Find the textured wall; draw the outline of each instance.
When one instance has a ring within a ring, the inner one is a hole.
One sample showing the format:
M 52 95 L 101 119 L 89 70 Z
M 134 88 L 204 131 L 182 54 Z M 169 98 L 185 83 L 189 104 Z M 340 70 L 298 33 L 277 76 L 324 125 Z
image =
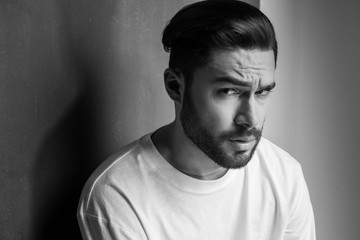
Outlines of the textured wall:
M 88 12 L 76 13 L 80 9 L 80 2 L 75 5 L 67 1 L 37 0 L 39 1 L 1 1 L 0 7 L 0 149 L 1 170 L 0 175 L 0 239 L 73 239 L 78 237 L 74 215 L 78 193 L 84 181 L 97 163 L 95 143 L 96 138 L 95 123 L 96 108 L 93 82 L 98 79 L 94 61 L 87 58 L 84 46 L 88 43 L 80 39 L 89 39 L 87 29 L 93 27 L 85 19 Z
M 25 239 L 80 239 L 75 214 L 80 191 L 86 179 L 96 166 L 109 154 L 128 142 L 174 119 L 173 105 L 164 90 L 162 78 L 163 71 L 167 64 L 167 55 L 163 52 L 161 44 L 161 32 L 166 22 L 182 5 L 194 1 L 162 0 L 14 0 L 1 0 L 0 5 L 0 178 L 0 240 Z M 258 1 L 251 1 L 254 5 L 258 5 Z
M 360 66 L 359 56 L 360 52 L 360 30 L 358 26 L 360 19 L 358 12 L 360 4 L 355 1 L 311 1 L 263 0 L 259 6 L 270 18 L 273 22 L 277 31 L 280 48 L 277 76 L 278 84 L 273 96 L 272 107 L 269 113 L 265 135 L 286 149 L 301 162 L 307 181 L 311 195 L 315 213 L 318 239 L 336 240 L 341 239 L 359 239 L 358 233 L 360 209 L 358 205 L 360 201 L 360 193 L 357 186 L 360 181 L 358 170 L 360 166 L 358 152 L 360 112 L 358 96 L 358 91 L 360 84 L 358 73 Z

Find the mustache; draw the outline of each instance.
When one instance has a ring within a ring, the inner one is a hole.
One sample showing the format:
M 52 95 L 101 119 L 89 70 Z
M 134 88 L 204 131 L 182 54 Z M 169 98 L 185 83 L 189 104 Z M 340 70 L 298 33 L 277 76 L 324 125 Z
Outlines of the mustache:
M 260 139 L 262 135 L 262 129 L 253 128 L 249 129 L 243 128 L 238 128 L 238 129 L 231 131 L 226 132 L 221 135 L 221 138 L 227 138 L 225 139 L 232 138 L 250 137 L 255 137 L 256 139 Z

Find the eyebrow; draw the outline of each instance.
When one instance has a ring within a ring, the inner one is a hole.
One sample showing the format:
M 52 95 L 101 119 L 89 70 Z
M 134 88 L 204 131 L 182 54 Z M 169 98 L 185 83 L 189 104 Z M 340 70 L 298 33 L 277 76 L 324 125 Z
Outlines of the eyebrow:
M 219 83 L 229 83 L 235 85 L 243 86 L 246 87 L 250 87 L 252 84 L 249 82 L 244 81 L 240 81 L 240 80 L 229 77 L 218 77 L 220 78 L 215 78 L 212 82 L 216 84 Z
M 268 90 L 269 91 L 275 88 L 276 84 L 277 83 L 273 82 L 272 83 L 267 85 L 261 86 L 262 90 Z
M 213 83 L 217 84 L 218 83 L 228 83 L 239 86 L 244 87 L 251 87 L 252 85 L 252 83 L 250 82 L 240 81 L 240 80 L 229 77 L 218 77 L 220 78 L 215 78 L 213 81 Z M 266 85 L 262 85 L 261 88 L 264 90 L 271 90 L 275 88 L 276 84 L 277 83 L 273 82 L 271 83 Z

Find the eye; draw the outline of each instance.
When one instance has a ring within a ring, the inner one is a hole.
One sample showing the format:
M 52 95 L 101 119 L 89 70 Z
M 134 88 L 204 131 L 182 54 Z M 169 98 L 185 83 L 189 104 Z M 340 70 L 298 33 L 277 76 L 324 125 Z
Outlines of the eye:
M 219 91 L 221 94 L 228 95 L 235 95 L 239 94 L 239 91 L 233 88 L 227 88 L 223 89 L 219 89 L 221 90 Z
M 260 97 L 264 97 L 268 96 L 270 92 L 273 92 L 271 90 L 261 89 L 263 90 L 259 90 L 254 93 Z

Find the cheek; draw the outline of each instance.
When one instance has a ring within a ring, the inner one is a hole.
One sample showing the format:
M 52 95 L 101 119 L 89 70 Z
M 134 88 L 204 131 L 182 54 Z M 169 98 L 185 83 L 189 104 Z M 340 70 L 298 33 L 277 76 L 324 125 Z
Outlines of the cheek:
M 261 118 L 264 121 L 265 118 L 267 113 L 269 103 L 268 105 L 268 102 L 263 103 L 265 104 L 260 104 L 259 103 L 257 112 L 260 120 Z
M 200 98 L 197 106 L 196 106 L 199 111 L 200 116 L 203 122 L 206 122 L 207 126 L 211 127 L 214 130 L 222 130 L 231 128 L 234 122 L 233 120 L 234 118 L 235 113 L 234 109 L 230 103 L 224 104 L 225 103 L 220 103 L 212 98 L 211 97 L 207 97 L 202 99 L 200 101 Z
M 253 127 L 257 127 L 255 128 L 259 129 L 263 128 L 266 117 L 267 110 L 266 106 L 262 105 L 260 105 L 256 111 L 256 116 L 255 116 L 257 120 L 257 125 Z

